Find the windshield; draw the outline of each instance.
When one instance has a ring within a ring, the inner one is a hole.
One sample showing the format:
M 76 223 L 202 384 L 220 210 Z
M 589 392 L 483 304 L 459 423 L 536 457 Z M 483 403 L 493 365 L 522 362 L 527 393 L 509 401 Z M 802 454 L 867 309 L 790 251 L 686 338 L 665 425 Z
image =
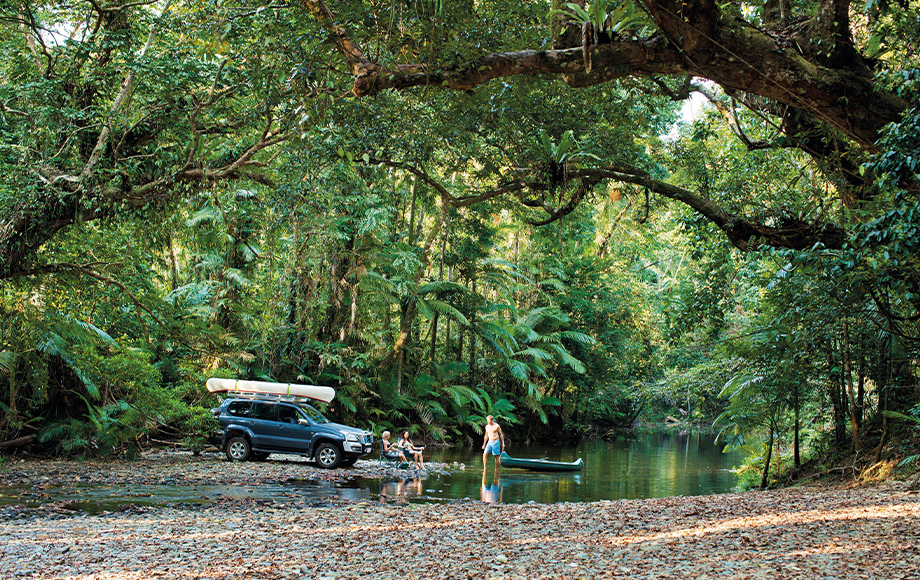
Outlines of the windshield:
M 306 415 L 313 422 L 318 424 L 322 424 L 329 423 L 328 419 L 324 416 L 317 410 L 311 406 L 307 404 L 303 403 L 299 403 L 298 406 Z

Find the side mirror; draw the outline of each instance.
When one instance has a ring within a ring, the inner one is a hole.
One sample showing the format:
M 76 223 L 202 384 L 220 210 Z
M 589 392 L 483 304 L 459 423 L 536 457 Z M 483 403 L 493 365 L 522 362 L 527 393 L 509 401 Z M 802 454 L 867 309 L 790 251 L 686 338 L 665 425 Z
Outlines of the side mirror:
M 297 423 L 301 425 L 308 425 L 310 424 L 308 420 L 301 418 L 299 419 L 298 419 Z

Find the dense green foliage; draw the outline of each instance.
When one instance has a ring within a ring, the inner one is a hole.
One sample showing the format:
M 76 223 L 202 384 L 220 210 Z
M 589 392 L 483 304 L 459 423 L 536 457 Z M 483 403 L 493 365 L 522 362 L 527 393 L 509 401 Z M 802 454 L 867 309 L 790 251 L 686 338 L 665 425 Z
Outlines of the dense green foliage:
M 737 110 L 736 96 L 706 85 L 713 104 L 694 121 L 680 123 L 681 103 L 671 98 L 691 81 L 634 76 L 575 90 L 554 78 L 520 75 L 454 94 L 427 87 L 354 98 L 327 31 L 301 6 L 179 0 L 149 5 L 25 3 L 0 5 L 0 240 L 5 261 L 0 278 L 0 441 L 31 435 L 48 449 L 77 454 L 133 453 L 150 439 L 183 439 L 197 450 L 212 427 L 204 380 L 218 376 L 332 385 L 338 396 L 325 410 L 339 420 L 375 430 L 413 428 L 417 438 L 464 444 L 480 435 L 485 415 L 494 414 L 512 439 L 596 437 L 638 421 L 716 422 L 726 440 L 749 449 L 765 485 L 776 464 L 798 466 L 830 447 L 863 449 L 877 461 L 894 422 L 916 416 L 920 291 L 917 178 L 920 161 L 920 63 L 906 38 L 916 38 L 915 5 L 852 7 L 855 36 L 877 59 L 877 83 L 909 104 L 900 121 L 887 125 L 875 149 L 820 154 L 776 137 L 781 110 Z M 388 65 L 422 62 L 447 69 L 494 51 L 549 46 L 552 11 L 548 3 L 344 2 L 334 8 L 355 39 Z M 738 222 L 763 224 L 783 233 L 783 224 L 830 224 L 848 234 L 841 246 L 739 243 L 726 225 L 662 189 L 664 183 L 703 195 Z M 604 33 L 656 34 L 653 20 L 629 2 L 612 16 Z M 770 3 L 753 2 L 737 15 L 759 22 Z M 845 176 L 855 158 L 862 181 Z

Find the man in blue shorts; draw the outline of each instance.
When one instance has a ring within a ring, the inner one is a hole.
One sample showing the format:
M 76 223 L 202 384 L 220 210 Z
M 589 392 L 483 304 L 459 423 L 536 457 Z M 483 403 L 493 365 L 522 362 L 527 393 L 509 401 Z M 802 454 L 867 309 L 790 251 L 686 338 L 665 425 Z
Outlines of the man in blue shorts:
M 484 472 L 487 467 L 487 461 L 490 454 L 495 456 L 495 470 L 501 462 L 499 458 L 503 450 L 505 445 L 503 433 L 501 427 L 496 423 L 490 414 L 487 418 L 487 423 L 485 430 L 483 448 L 484 451 L 483 456 Z

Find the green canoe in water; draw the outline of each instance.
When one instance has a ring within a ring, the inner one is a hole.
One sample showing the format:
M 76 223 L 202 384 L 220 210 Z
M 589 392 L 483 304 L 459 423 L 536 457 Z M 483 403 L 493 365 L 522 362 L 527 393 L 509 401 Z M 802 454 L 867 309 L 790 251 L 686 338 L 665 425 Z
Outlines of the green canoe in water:
M 503 467 L 517 468 L 535 471 L 578 471 L 583 469 L 583 460 L 580 458 L 572 462 L 566 462 L 552 461 L 544 459 L 513 458 L 503 451 L 500 457 L 500 462 Z

